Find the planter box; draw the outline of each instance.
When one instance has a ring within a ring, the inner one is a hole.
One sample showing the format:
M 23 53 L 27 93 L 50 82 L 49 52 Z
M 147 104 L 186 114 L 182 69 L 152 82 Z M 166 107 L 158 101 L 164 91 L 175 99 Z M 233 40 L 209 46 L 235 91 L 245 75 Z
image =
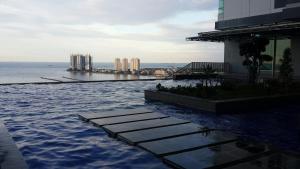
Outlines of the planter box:
M 194 97 L 181 95 L 165 92 L 145 90 L 145 99 L 151 101 L 161 101 L 161 102 L 180 106 L 193 109 L 217 113 L 241 113 L 249 111 L 258 110 L 264 109 L 280 105 L 284 103 L 296 102 L 300 97 L 300 93 L 287 95 L 262 96 L 258 97 L 251 97 L 235 99 L 217 100 L 213 100 L 205 99 Z

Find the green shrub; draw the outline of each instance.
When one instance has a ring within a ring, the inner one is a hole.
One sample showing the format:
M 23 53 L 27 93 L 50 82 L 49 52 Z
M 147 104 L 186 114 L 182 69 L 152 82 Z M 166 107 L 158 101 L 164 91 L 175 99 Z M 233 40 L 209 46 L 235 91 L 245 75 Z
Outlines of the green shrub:
M 273 60 L 272 56 L 261 54 L 266 51 L 266 47 L 269 43 L 269 39 L 268 39 L 264 37 L 253 35 L 255 36 L 252 36 L 248 39 L 240 44 L 239 49 L 240 47 L 240 56 L 244 56 L 245 60 L 243 61 L 243 65 L 247 67 L 249 75 L 249 83 L 254 85 L 257 81 L 260 74 L 260 71 L 262 66 L 265 61 L 271 61 Z
M 249 84 L 237 83 L 236 81 L 232 81 L 226 80 L 221 83 L 220 85 L 216 86 L 207 86 L 203 83 L 199 83 L 194 86 L 191 85 L 187 86 L 183 86 L 179 85 L 175 87 L 165 87 L 160 84 L 156 85 L 157 90 L 167 92 L 183 95 L 196 97 L 216 100 L 223 99 L 228 99 L 248 97 L 266 96 L 271 95 L 277 94 L 296 93 L 300 93 L 300 87 L 299 83 L 292 83 L 287 91 L 283 86 L 283 84 L 278 80 L 269 80 L 262 83 L 254 84 Z

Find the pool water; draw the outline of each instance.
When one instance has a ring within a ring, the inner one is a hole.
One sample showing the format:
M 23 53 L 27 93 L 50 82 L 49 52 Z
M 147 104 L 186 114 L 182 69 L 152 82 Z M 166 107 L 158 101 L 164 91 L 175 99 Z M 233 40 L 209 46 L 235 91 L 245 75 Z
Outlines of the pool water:
M 280 108 L 274 108 L 267 111 L 260 111 L 251 113 L 234 115 L 214 115 L 210 113 L 202 112 L 198 112 L 159 103 L 145 102 L 144 97 L 143 90 L 155 87 L 160 81 L 155 81 L 151 82 L 130 82 L 77 84 L 7 86 L 0 86 L 0 118 L 4 121 L 6 125 L 21 151 L 30 168 L 36 169 L 47 168 L 53 169 L 70 168 L 90 169 L 97 168 L 151 168 L 155 169 L 168 168 L 158 159 L 151 154 L 144 151 L 138 148 L 130 146 L 111 138 L 100 128 L 95 127 L 91 124 L 82 122 L 77 115 L 79 113 L 99 112 L 121 108 L 125 109 L 141 107 L 146 107 L 155 111 L 163 113 L 183 119 L 187 119 L 199 124 L 212 128 L 225 129 L 243 136 L 274 144 L 276 146 L 283 149 L 300 152 L 300 105 L 291 104 Z M 170 81 L 161 81 L 165 85 L 172 85 L 176 82 Z

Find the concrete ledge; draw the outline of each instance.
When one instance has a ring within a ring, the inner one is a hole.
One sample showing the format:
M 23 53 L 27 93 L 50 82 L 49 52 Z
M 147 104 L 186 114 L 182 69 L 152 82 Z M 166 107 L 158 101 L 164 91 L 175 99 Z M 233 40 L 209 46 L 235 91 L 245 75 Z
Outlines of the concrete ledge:
M 0 86 L 4 86 L 19 85 L 46 85 L 63 84 L 76 84 L 93 83 L 97 83 L 114 82 L 126 82 L 143 81 L 149 81 L 166 80 L 172 80 L 169 78 L 163 78 L 161 79 L 145 79 L 129 80 L 102 80 L 86 81 L 64 81 L 44 82 L 39 82 L 17 83 L 1 83 Z
M 254 110 L 260 110 L 266 108 L 272 107 L 295 101 L 300 97 L 300 93 L 285 95 L 262 96 L 258 97 L 251 97 L 235 99 L 218 100 L 214 100 L 204 99 L 176 94 L 165 92 L 145 90 L 144 95 L 145 93 L 145 99 L 151 101 L 162 101 L 160 102 L 176 105 L 193 109 L 198 110 L 211 112 L 218 113 L 241 113 Z
M 17 147 L 12 139 L 2 121 L 0 119 L 0 169 L 28 169 L 28 167 L 22 155 L 19 151 Z

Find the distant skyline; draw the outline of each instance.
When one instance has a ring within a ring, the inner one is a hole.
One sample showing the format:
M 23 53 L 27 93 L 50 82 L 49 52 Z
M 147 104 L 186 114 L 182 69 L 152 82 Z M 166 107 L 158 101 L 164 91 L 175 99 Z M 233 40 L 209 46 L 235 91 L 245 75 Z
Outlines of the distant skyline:
M 214 23 L 217 19 L 217 15 L 218 1 L 214 0 L 63 0 L 0 0 L 0 62 L 11 61 L 58 62 L 68 62 L 70 54 L 75 53 L 90 53 L 93 57 L 95 62 L 113 62 L 115 58 L 131 57 L 139 57 L 143 63 L 185 63 L 195 61 L 223 61 L 224 48 L 222 43 L 194 42 L 186 42 L 184 37 L 195 36 L 198 32 L 214 30 Z

